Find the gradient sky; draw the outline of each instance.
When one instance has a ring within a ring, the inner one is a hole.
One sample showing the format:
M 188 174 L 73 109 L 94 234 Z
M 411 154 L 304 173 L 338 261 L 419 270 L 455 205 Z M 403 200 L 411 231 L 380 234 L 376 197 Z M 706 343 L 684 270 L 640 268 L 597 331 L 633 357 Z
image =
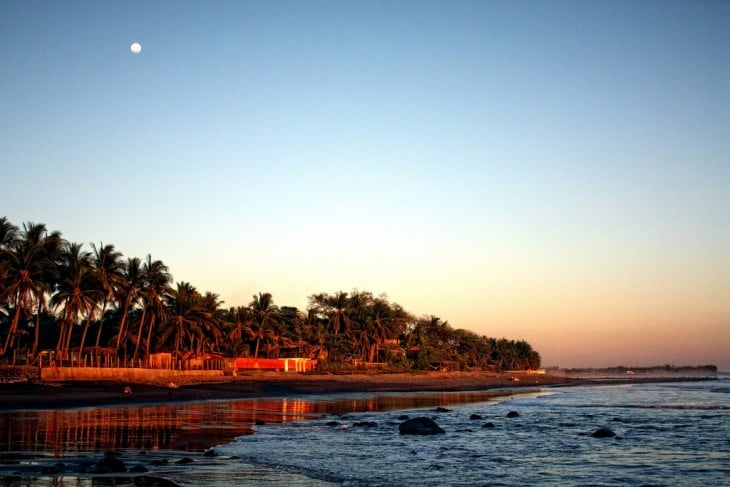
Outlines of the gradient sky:
M 113 243 L 126 255 L 162 259 L 176 279 L 219 294 L 227 306 L 247 304 L 255 292 L 271 292 L 277 304 L 305 308 L 310 294 L 358 289 L 384 294 L 417 315 L 437 315 L 454 326 L 490 336 L 527 340 L 541 353 L 544 365 L 588 366 L 714 363 L 730 371 L 730 2 L 722 1 L 474 1 L 246 1 L 64 2 L 0 1 L 0 212 L 14 223 L 43 222 L 72 241 Z M 133 41 L 143 44 L 140 55 L 129 52 Z

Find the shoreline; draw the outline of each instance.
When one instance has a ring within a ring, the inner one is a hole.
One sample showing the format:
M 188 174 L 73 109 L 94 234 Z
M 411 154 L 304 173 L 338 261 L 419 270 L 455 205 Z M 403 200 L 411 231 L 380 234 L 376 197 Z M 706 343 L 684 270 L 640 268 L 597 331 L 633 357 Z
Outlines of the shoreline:
M 715 378 L 704 376 L 638 376 L 607 378 L 593 378 L 508 372 L 500 373 L 478 372 L 431 372 L 355 374 L 340 375 L 255 372 L 224 379 L 187 379 L 187 383 L 177 384 L 166 383 L 88 382 L 44 383 L 30 382 L 8 383 L 0 385 L 0 411 L 64 409 L 98 407 L 128 406 L 272 397 L 321 395 L 341 393 L 416 392 L 463 392 L 507 388 L 516 389 L 528 387 L 564 387 L 582 385 L 600 385 L 707 380 Z
M 225 381 L 195 381 L 172 388 L 163 384 L 85 383 L 69 383 L 58 385 L 31 383 L 1 384 L 0 411 L 11 416 L 14 411 L 50 410 L 52 415 L 58 410 L 88 409 L 154 405 L 172 406 L 216 400 L 234 400 L 303 397 L 313 400 L 335 394 L 360 393 L 401 393 L 405 395 L 422 392 L 475 392 L 509 396 L 532 393 L 538 388 L 716 380 L 709 376 L 619 377 L 589 378 L 511 373 L 459 373 L 437 372 L 397 374 L 306 375 L 265 372 L 229 378 Z M 261 466 L 240 463 L 235 457 L 219 456 L 214 450 L 216 443 L 208 436 L 208 445 L 201 449 L 148 449 L 116 447 L 111 451 L 0 451 L 0 479 L 14 485 L 35 481 L 49 483 L 102 477 L 122 484 L 172 486 L 180 485 L 178 479 L 188 477 L 201 470 L 211 469 L 244 478 L 254 478 Z M 271 471 L 275 475 L 291 475 L 286 472 Z M 130 387 L 133 392 L 125 394 L 124 387 Z M 249 418 L 242 421 L 260 424 Z

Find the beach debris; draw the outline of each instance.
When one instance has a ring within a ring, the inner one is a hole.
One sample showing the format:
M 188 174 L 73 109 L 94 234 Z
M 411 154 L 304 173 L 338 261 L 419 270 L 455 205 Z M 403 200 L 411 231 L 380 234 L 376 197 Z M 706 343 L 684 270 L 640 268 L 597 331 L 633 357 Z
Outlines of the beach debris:
M 218 456 L 218 454 L 215 450 L 211 448 L 204 451 L 203 456 L 206 457 L 214 457 Z
M 609 438 L 614 437 L 617 435 L 613 431 L 607 428 L 600 428 L 593 432 L 591 436 L 595 438 Z
M 124 394 L 133 394 L 133 392 L 130 386 L 125 386 L 124 389 Z
M 481 415 L 477 414 L 471 414 L 469 418 L 471 420 L 479 420 L 483 419 Z
M 399 430 L 400 434 L 419 435 L 426 435 L 445 434 L 444 430 L 438 426 L 436 422 L 429 418 L 425 417 L 417 417 L 412 419 L 407 420 L 399 425 Z
M 331 420 L 333 421 L 327 421 L 329 422 L 325 423 L 325 426 L 332 427 L 340 426 L 341 423 L 337 421 Z
M 260 425 L 258 426 L 264 425 L 266 424 L 265 420 L 259 419 L 255 419 L 255 425 Z
M 516 418 L 520 416 L 520 414 L 516 411 L 509 411 L 506 416 L 508 418 Z
M 172 382 L 170 382 L 167 384 L 168 388 L 175 389 L 179 388 L 179 385 L 176 384 Z
M 482 428 L 493 428 L 495 427 L 494 423 L 490 422 L 486 422 L 488 423 L 483 424 Z

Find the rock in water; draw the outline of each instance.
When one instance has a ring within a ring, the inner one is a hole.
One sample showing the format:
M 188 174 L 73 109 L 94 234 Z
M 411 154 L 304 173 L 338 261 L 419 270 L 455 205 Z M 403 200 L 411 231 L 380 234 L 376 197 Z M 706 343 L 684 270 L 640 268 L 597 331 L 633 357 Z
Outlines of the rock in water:
M 615 437 L 616 435 L 613 431 L 607 428 L 600 428 L 590 435 L 595 438 L 608 438 Z
M 518 412 L 514 411 L 509 411 L 506 417 L 509 418 L 515 418 L 520 416 Z
M 124 472 L 128 471 L 123 461 L 119 459 L 114 455 L 108 455 L 96 463 L 97 469 L 111 472 L 115 473 Z
M 399 429 L 400 434 L 421 435 L 428 435 L 443 434 L 446 432 L 437 425 L 435 421 L 425 417 L 419 417 L 410 419 L 400 424 Z

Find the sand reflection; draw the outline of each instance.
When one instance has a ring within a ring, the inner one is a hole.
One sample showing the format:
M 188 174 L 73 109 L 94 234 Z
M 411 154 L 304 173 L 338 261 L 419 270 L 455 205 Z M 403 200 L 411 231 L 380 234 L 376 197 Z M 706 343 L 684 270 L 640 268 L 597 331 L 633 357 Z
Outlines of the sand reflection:
M 336 396 L 315 396 L 300 398 L 274 398 L 109 408 L 0 412 L 0 452 L 44 452 L 59 455 L 82 452 L 102 452 L 110 450 L 165 450 L 202 451 L 212 446 L 233 441 L 237 436 L 255 434 L 255 423 L 298 421 L 316 418 L 331 414 L 422 408 L 487 401 L 510 393 L 486 392 L 437 393 Z

